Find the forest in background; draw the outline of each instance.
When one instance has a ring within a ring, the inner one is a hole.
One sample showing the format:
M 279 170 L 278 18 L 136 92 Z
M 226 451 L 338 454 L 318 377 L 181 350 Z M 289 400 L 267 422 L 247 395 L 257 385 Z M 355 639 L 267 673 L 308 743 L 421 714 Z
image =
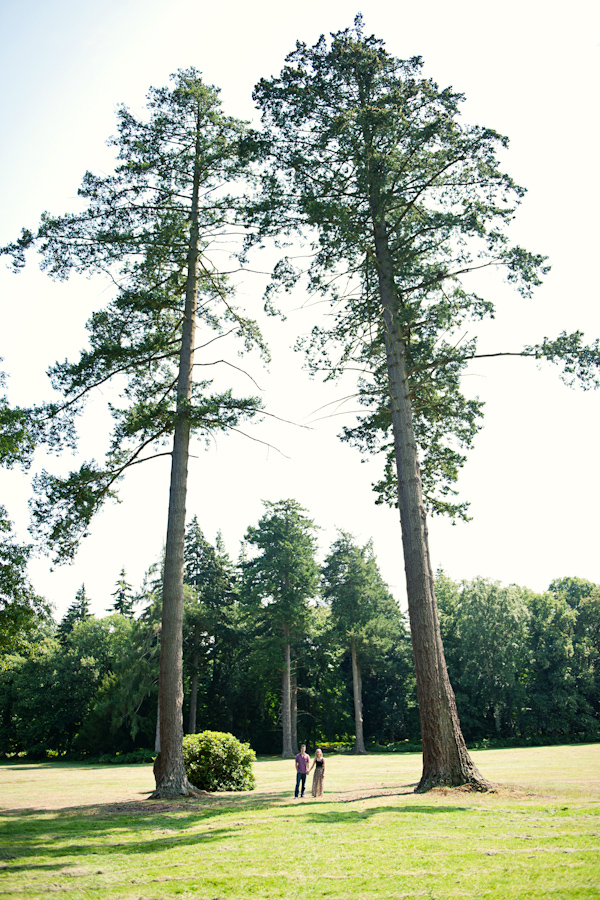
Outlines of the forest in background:
M 136 619 L 124 570 L 114 599 L 118 624 L 100 620 L 106 638 L 98 644 L 83 587 L 55 633 L 25 635 L 7 683 L 4 720 L 13 752 L 95 754 L 103 741 L 114 752 L 119 730 L 131 741 L 151 738 L 154 685 L 159 681 L 155 799 L 193 793 L 180 753 L 184 712 L 191 732 L 220 717 L 258 749 L 273 748 L 281 727 L 283 756 L 293 756 L 299 740 L 345 742 L 354 732 L 355 748 L 413 740 L 417 693 L 424 771 L 416 791 L 447 784 L 490 788 L 468 756 L 445 663 L 426 524 L 428 512 L 468 518 L 452 487 L 479 426 L 482 403 L 461 393 L 461 374 L 479 354 L 475 338 L 459 337 L 465 322 L 494 316 L 494 302 L 465 289 L 461 276 L 489 267 L 499 268 L 526 299 L 548 271 L 547 258 L 511 243 L 505 231 L 525 191 L 498 167 L 508 139 L 482 126 L 462 126 L 458 119 L 463 96 L 421 77 L 422 59 L 396 60 L 374 36 L 366 37 L 359 14 L 352 28 L 319 39 L 312 49 L 298 42 L 279 78 L 259 80 L 252 93 L 262 117 L 260 133 L 223 114 L 217 94 L 192 68 L 175 74 L 176 88 L 150 89 L 148 121 L 141 122 L 125 106 L 118 110 L 117 167 L 110 177 L 86 172 L 79 193 L 86 210 L 53 218 L 43 213 L 39 227 L 1 249 L 19 270 L 32 246 L 42 254 L 42 267 L 59 280 L 79 273 L 109 275 L 117 289 L 115 298 L 89 320 L 90 346 L 76 363 L 58 362 L 49 372 L 62 401 L 6 413 L 18 432 L 22 413 L 25 431 L 7 457 L 29 458 L 36 444 L 73 449 L 76 419 L 91 391 L 126 380 L 122 406 L 108 404 L 116 424 L 104 464 L 87 461 L 66 476 L 43 471 L 34 477 L 33 528 L 59 562 L 72 559 L 95 514 L 130 467 L 161 455 L 172 459 L 165 559 L 148 582 L 142 614 Z M 257 527 L 248 528 L 243 556 L 234 567 L 221 546 L 201 548 L 207 560 L 195 568 L 184 530 L 191 432 L 213 436 L 255 416 L 263 402 L 194 378 L 195 366 L 231 365 L 227 359 L 195 361 L 195 352 L 232 333 L 268 359 L 257 323 L 233 307 L 232 273 L 212 258 L 241 227 L 244 236 L 235 262 L 245 266 L 250 248 L 293 235 L 311 244 L 310 263 L 299 267 L 289 255 L 277 260 L 266 296 L 268 311 L 276 312 L 271 295 L 305 283 L 333 306 L 336 312 L 303 343 L 310 371 L 331 378 L 358 371 L 357 398 L 367 413 L 342 435 L 364 453 L 385 453 L 384 479 L 374 486 L 381 501 L 400 508 L 415 681 L 413 685 L 405 621 L 378 571 L 373 551 L 341 531 L 319 571 L 314 526 L 293 500 L 270 505 Z M 529 594 L 479 582 L 453 586 L 439 573 L 443 627 L 455 657 L 454 680 L 472 732 L 512 740 L 595 736 L 596 730 L 593 603 L 573 619 Z M 493 356 L 521 356 L 561 364 L 565 383 L 597 388 L 600 344 L 584 345 L 580 330 Z M 62 716 L 52 693 L 56 685 L 68 707 Z
M 365 748 L 412 749 L 421 736 L 410 635 L 406 619 L 381 579 L 371 545 L 360 547 L 342 531 L 321 567 L 317 567 L 313 524 L 294 500 L 267 505 L 267 513 L 256 528 L 249 528 L 237 563 L 231 559 L 218 535 L 214 545 L 207 541 L 195 516 L 186 530 L 184 642 L 184 727 L 187 732 L 209 729 L 231 732 L 262 754 L 280 754 L 282 745 L 281 704 L 285 644 L 280 607 L 258 587 L 252 572 L 262 531 L 263 538 L 274 509 L 284 508 L 300 526 L 295 535 L 313 539 L 291 548 L 297 563 L 317 574 L 310 594 L 299 598 L 290 635 L 293 739 L 313 746 L 355 742 L 351 641 L 354 637 L 361 672 Z M 579 578 L 557 579 L 544 594 L 479 578 L 471 582 L 455 582 L 439 570 L 436 585 L 444 647 L 466 741 L 518 743 L 600 739 L 600 586 Z M 41 610 L 0 657 L 0 754 L 26 753 L 31 759 L 66 754 L 94 757 L 152 750 L 155 742 L 160 638 L 161 561 L 149 567 L 141 589 L 133 591 L 122 569 L 104 617 L 90 615 L 87 590 L 83 585 L 60 623 Z M 353 619 L 342 609 L 331 566 L 341 563 L 345 574 L 359 562 L 361 602 L 354 602 Z M 276 575 L 278 559 L 268 562 Z

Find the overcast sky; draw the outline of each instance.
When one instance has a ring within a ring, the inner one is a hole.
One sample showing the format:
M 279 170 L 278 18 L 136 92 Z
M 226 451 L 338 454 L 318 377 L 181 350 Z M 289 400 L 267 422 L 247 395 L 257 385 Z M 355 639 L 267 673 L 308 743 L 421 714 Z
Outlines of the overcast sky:
M 513 350 L 564 330 L 582 329 L 589 341 L 600 335 L 598 292 L 598 70 L 600 34 L 597 4 L 584 0 L 558 5 L 537 0 L 404 4 L 372 1 L 364 11 L 366 31 L 384 39 L 388 50 L 398 57 L 423 56 L 427 75 L 466 94 L 463 119 L 504 132 L 512 139 L 502 164 L 528 191 L 513 228 L 514 240 L 551 258 L 552 271 L 532 300 L 523 300 L 497 276 L 485 280 L 486 294 L 498 303 L 498 318 L 482 330 L 481 351 Z M 257 79 L 277 74 L 297 39 L 311 44 L 322 34 L 348 27 L 359 8 L 328 0 L 287 6 L 279 3 L 184 0 L 36 0 L 23 5 L 2 0 L 0 25 L 1 43 L 0 245 L 16 238 L 22 226 L 35 227 L 41 210 L 68 211 L 85 170 L 109 172 L 112 155 L 104 142 L 115 129 L 115 107 L 122 102 L 141 113 L 147 88 L 167 84 L 170 73 L 192 65 L 201 70 L 206 81 L 221 87 L 226 113 L 248 119 L 254 116 L 251 91 Z M 465 389 L 486 401 L 485 423 L 459 482 L 461 497 L 471 501 L 472 523 L 455 525 L 437 519 L 430 523 L 432 561 L 458 580 L 479 575 L 544 591 L 553 578 L 574 575 L 600 582 L 600 555 L 598 549 L 600 394 L 565 388 L 555 369 L 516 359 L 477 362 L 469 371 Z M 291 348 L 297 335 L 309 331 L 318 312 L 294 297 L 285 326 L 271 320 L 264 324 L 274 358 L 269 374 L 256 362 L 248 363 L 271 412 L 312 428 L 264 424 L 193 450 L 188 505 L 211 541 L 219 528 L 234 558 L 244 531 L 262 515 L 261 501 L 295 497 L 320 526 L 319 539 L 325 553 L 339 526 L 364 542 L 372 537 L 383 574 L 400 601 L 405 595 L 398 512 L 374 505 L 370 484 L 380 476 L 379 461 L 361 464 L 359 452 L 336 440 L 342 425 L 352 422 L 352 402 L 338 410 L 336 404 L 352 387 L 311 382 Z M 137 587 L 145 570 L 160 554 L 166 531 L 169 463 L 165 458 L 134 469 L 121 488 L 121 504 L 108 507 L 98 516 L 73 565 L 53 570 L 45 557 L 30 566 L 34 586 L 63 613 L 84 581 L 95 612 L 105 611 L 122 566 Z M 75 358 L 85 343 L 84 325 L 91 312 L 111 299 L 104 283 L 80 279 L 56 284 L 39 272 L 34 258 L 24 273 L 15 276 L 0 263 L 0 352 L 12 402 L 29 403 L 50 396 L 45 371 L 56 359 Z M 31 477 L 16 472 L 0 472 L 0 498 L 26 540 Z M 89 460 L 104 445 L 109 425 L 104 396 L 95 401 L 83 424 L 81 452 Z M 255 275 L 239 279 L 238 302 L 260 316 L 262 283 Z M 76 463 L 41 457 L 35 462 L 57 471 Z M 316 421 L 314 411 L 331 402 L 328 411 L 348 413 Z

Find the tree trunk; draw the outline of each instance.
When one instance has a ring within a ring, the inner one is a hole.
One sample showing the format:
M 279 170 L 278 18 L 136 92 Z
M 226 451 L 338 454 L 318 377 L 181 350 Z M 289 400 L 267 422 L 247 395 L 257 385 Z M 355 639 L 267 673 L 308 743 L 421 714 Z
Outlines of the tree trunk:
M 298 693 L 297 686 L 297 679 L 294 673 L 291 678 L 291 732 L 292 748 L 295 756 L 299 751 L 298 738 L 298 716 L 297 697 Z
M 183 697 L 182 652 L 184 552 L 187 479 L 190 432 L 189 405 L 192 396 L 194 348 L 198 286 L 199 245 L 198 205 L 200 173 L 200 110 L 198 110 L 197 128 L 186 286 L 186 294 L 177 387 L 177 415 L 173 443 L 168 522 L 164 568 L 159 686 L 160 734 L 160 752 L 155 763 L 156 788 L 151 797 L 155 799 L 187 795 L 194 789 L 187 779 L 183 755 Z
M 282 758 L 292 758 L 296 755 L 293 750 L 291 724 L 291 653 L 289 631 L 288 627 L 284 625 L 284 666 L 282 676 L 282 719 L 283 741 Z
M 388 243 L 386 224 L 376 207 L 372 204 L 380 299 L 382 306 L 395 453 L 398 481 L 398 491 L 410 622 L 420 716 L 423 752 L 423 772 L 416 791 L 423 792 L 437 785 L 456 785 L 469 784 L 478 789 L 486 790 L 491 786 L 480 774 L 469 756 L 460 727 L 454 694 L 448 676 L 440 630 L 429 551 L 427 526 L 417 448 L 414 431 L 404 343 L 396 322 L 398 304 L 393 265 Z
M 196 734 L 197 699 L 198 691 L 198 675 L 199 655 L 198 651 L 195 651 L 193 656 L 192 665 L 192 672 L 190 692 L 190 703 L 188 723 L 188 734 Z
M 362 700 L 362 680 L 360 667 L 357 655 L 355 638 L 351 638 L 351 651 L 354 705 L 355 725 L 355 740 L 354 753 L 359 754 L 366 754 L 364 742 Z

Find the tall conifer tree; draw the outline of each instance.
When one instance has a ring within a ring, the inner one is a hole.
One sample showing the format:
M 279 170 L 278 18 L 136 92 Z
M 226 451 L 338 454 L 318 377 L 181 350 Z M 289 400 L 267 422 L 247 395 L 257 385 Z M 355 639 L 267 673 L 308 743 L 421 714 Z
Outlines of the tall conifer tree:
M 332 619 L 342 645 L 350 652 L 352 676 L 355 728 L 355 754 L 366 754 L 363 724 L 362 670 L 365 661 L 377 646 L 381 647 L 390 642 L 398 631 L 401 617 L 400 611 L 380 573 L 371 543 L 363 547 L 356 544 L 351 535 L 341 532 L 331 548 L 322 568 L 323 598 L 330 603 Z
M 55 277 L 66 278 L 73 272 L 108 275 L 114 287 L 114 301 L 93 315 L 88 325 L 90 344 L 76 363 L 59 363 L 50 371 L 53 385 L 64 398 L 33 413 L 39 436 L 54 443 L 72 443 L 74 419 L 91 391 L 114 380 L 124 402 L 110 406 L 116 423 L 106 463 L 87 462 L 64 479 L 45 472 L 37 480 L 38 499 L 33 508 L 35 524 L 61 560 L 72 557 L 95 512 L 113 495 L 118 481 L 130 466 L 164 454 L 171 456 L 171 480 L 164 568 L 159 692 L 160 752 L 155 768 L 157 797 L 189 793 L 182 752 L 182 629 L 185 513 L 190 435 L 195 432 L 208 436 L 236 425 L 243 417 L 252 416 L 260 404 L 255 397 L 234 397 L 231 391 L 194 376 L 219 363 L 222 372 L 227 362 L 212 355 L 214 340 L 236 334 L 247 348 L 263 345 L 256 325 L 235 309 L 230 285 L 219 261 L 238 227 L 242 192 L 238 186 L 248 167 L 242 151 L 245 135 L 243 124 L 223 114 L 216 89 L 204 84 L 197 70 L 177 72 L 172 88 L 151 89 L 148 98 L 149 116 L 142 121 L 125 108 L 118 111 L 118 132 L 113 141 L 120 161 L 112 176 L 85 175 L 80 192 L 85 211 L 60 217 L 45 214 L 36 234 L 25 231 L 19 241 L 4 250 L 12 253 L 18 268 L 28 245 L 37 245 L 43 256 L 43 266 Z
M 331 327 L 315 328 L 308 348 L 313 369 L 334 376 L 348 369 L 360 372 L 359 397 L 368 412 L 346 436 L 368 451 L 385 452 L 388 462 L 380 487 L 381 498 L 399 506 L 423 745 L 423 771 L 418 791 L 442 784 L 487 785 L 470 759 L 460 727 L 441 642 L 427 532 L 427 510 L 464 516 L 465 506 L 452 500 L 452 487 L 463 459 L 460 448 L 469 446 L 478 427 L 481 404 L 463 397 L 459 380 L 468 360 L 476 356 L 476 342 L 463 340 L 465 324 L 494 314 L 493 303 L 470 290 L 465 280 L 470 271 L 499 266 L 526 297 L 545 271 L 545 259 L 509 242 L 505 230 L 524 191 L 498 167 L 498 154 L 509 142 L 491 129 L 463 124 L 460 118 L 461 95 L 422 76 L 422 59 L 398 60 L 374 37 L 365 37 L 360 15 L 352 28 L 321 39 L 312 47 L 298 42 L 280 76 L 259 82 L 254 93 L 266 127 L 262 139 L 268 161 L 263 199 L 257 208 L 265 229 L 307 233 L 311 242 L 308 289 L 332 298 Z M 587 384 L 597 384 L 598 344 L 585 348 L 578 332 L 522 350 L 522 355 L 564 362 L 567 381 L 579 376 Z M 290 289 L 304 273 L 293 258 L 280 261 L 275 273 L 280 283 Z
M 292 757 L 298 752 L 293 742 L 292 711 L 292 644 L 305 629 L 308 613 L 308 600 L 315 596 L 318 590 L 318 569 L 315 557 L 316 547 L 314 533 L 315 526 L 297 501 L 284 500 L 273 503 L 265 502 L 266 511 L 256 527 L 249 527 L 244 539 L 259 552 L 255 557 L 247 559 L 242 563 L 245 601 L 255 604 L 256 613 L 268 621 L 271 631 L 279 636 L 281 650 L 282 690 L 281 716 L 283 735 L 282 757 Z

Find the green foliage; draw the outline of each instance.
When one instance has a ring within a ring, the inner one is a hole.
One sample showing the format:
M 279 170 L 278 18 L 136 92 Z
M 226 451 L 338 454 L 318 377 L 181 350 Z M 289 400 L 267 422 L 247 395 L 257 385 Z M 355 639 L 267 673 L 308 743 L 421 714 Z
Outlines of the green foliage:
M 0 505 L 0 653 L 9 653 L 19 651 L 26 643 L 28 634 L 39 620 L 49 620 L 50 614 L 48 604 L 37 595 L 30 583 L 26 571 L 31 549 L 29 545 L 25 545 L 17 542 L 13 533 L 12 524 L 7 517 L 5 508 Z
M 233 730 L 236 722 L 235 708 L 234 672 L 239 652 L 239 635 L 235 624 L 236 612 L 236 573 L 219 534 L 215 547 L 204 537 L 195 515 L 186 530 L 184 554 L 184 622 L 183 637 L 184 671 L 188 678 L 190 710 L 188 731 L 196 732 L 196 718 L 199 713 L 203 727 L 218 730 Z
M 87 171 L 79 192 L 84 211 L 60 216 L 43 215 L 39 229 L 4 250 L 21 264 L 27 247 L 36 247 L 42 255 L 42 267 L 59 280 L 75 273 L 108 277 L 115 296 L 104 309 L 95 312 L 87 324 L 89 343 L 76 362 L 62 361 L 50 369 L 51 383 L 62 399 L 29 411 L 37 439 L 59 448 L 74 446 L 75 422 L 91 393 L 111 383 L 120 393 L 109 405 L 115 422 L 110 447 L 103 464 L 89 459 L 65 477 L 44 471 L 34 480 L 37 498 L 32 508 L 34 525 L 43 541 L 55 551 L 59 561 L 72 558 L 94 515 L 108 499 L 116 497 L 117 485 L 131 465 L 165 454 L 164 446 L 183 417 L 192 431 L 207 438 L 253 416 L 261 402 L 255 397 L 234 397 L 229 387 L 208 379 L 194 381 L 190 396 L 179 396 L 178 376 L 186 318 L 190 240 L 199 256 L 194 277 L 195 317 L 205 333 L 196 340 L 196 372 L 224 371 L 225 359 L 214 361 L 212 344 L 219 338 L 240 339 L 244 348 L 257 347 L 266 352 L 256 324 L 234 307 L 232 289 L 220 263 L 231 244 L 231 231 L 240 229 L 241 182 L 248 167 L 241 148 L 245 125 L 223 114 L 216 89 L 204 84 L 196 70 L 177 72 L 173 87 L 149 90 L 147 118 L 138 120 L 123 106 L 117 112 L 117 135 L 111 140 L 118 156 L 114 173 L 100 177 Z
M 257 756 L 249 745 L 242 743 L 229 733 L 205 731 L 201 733 L 185 736 L 183 743 L 187 777 L 197 788 L 208 791 L 246 791 L 254 789 L 256 781 L 252 766 Z
M 330 605 L 332 630 L 337 645 L 341 650 L 341 672 L 351 695 L 353 687 L 349 661 L 350 649 L 354 647 L 362 679 L 362 702 L 365 733 L 369 738 L 390 741 L 407 736 L 409 730 L 415 726 L 408 709 L 415 711 L 414 689 L 415 684 L 409 638 L 404 619 L 397 604 L 380 574 L 371 542 L 360 548 L 348 533 L 341 532 L 333 544 L 321 570 L 323 599 Z
M 116 584 L 116 588 L 112 595 L 114 599 L 111 609 L 124 616 L 133 617 L 133 608 L 135 604 L 135 598 L 133 597 L 131 585 L 127 582 L 126 577 L 125 569 L 123 568 Z
M 527 600 L 531 616 L 529 647 L 533 664 L 527 683 L 528 708 L 524 714 L 526 730 L 533 734 L 551 734 L 556 736 L 568 734 L 571 729 L 589 731 L 593 722 L 582 717 L 573 670 L 573 640 L 576 615 L 561 595 L 547 594 L 531 594 Z
M 369 654 L 377 654 L 389 649 L 402 628 L 400 611 L 386 584 L 381 577 L 371 542 L 363 547 L 358 546 L 349 534 L 341 532 L 332 546 L 322 568 L 323 599 L 330 604 L 332 621 L 340 639 L 348 647 L 353 639 L 362 659 L 368 660 Z
M 525 705 L 525 682 L 528 669 L 528 642 L 530 615 L 527 603 L 529 593 L 515 586 L 502 587 L 499 583 L 480 578 L 456 586 L 440 571 L 436 578 L 436 593 L 440 614 L 440 621 L 447 661 L 456 695 L 462 725 L 466 736 L 490 728 L 494 728 L 497 734 L 514 732 L 521 717 L 521 710 Z
M 47 751 L 62 753 L 73 752 L 95 757 L 103 753 L 133 750 L 137 744 L 146 745 L 154 741 L 156 694 L 151 696 L 157 677 L 157 660 L 148 679 L 148 666 L 142 634 L 147 627 L 117 614 L 100 619 L 90 616 L 78 622 L 60 640 L 46 635 L 30 642 L 22 655 L 5 656 L 0 674 L 0 752 L 25 752 L 44 757 Z
M 147 749 L 140 749 L 130 752 L 113 755 L 107 754 L 99 757 L 98 762 L 111 765 L 120 765 L 143 764 L 153 763 L 156 757 L 155 751 Z
M 65 640 L 72 631 L 75 625 L 80 622 L 84 622 L 90 615 L 89 610 L 89 599 L 86 594 L 84 583 L 78 590 L 74 601 L 70 606 L 65 614 L 58 627 L 58 634 L 61 639 Z
M 470 582 L 454 583 L 442 572 L 437 572 L 436 583 L 441 628 L 449 671 L 465 736 L 471 741 L 489 737 L 522 741 L 558 740 L 582 734 L 589 736 L 600 734 L 599 679 L 600 628 L 600 588 L 584 580 L 571 578 L 553 581 L 547 593 L 537 594 L 514 585 L 506 587 L 480 577 Z
M 61 753 L 71 749 L 76 734 L 92 701 L 101 678 L 101 672 L 97 660 L 89 656 L 81 656 L 75 649 L 66 649 L 59 641 L 47 639 L 37 646 L 34 654 L 27 657 L 11 657 L 6 660 L 7 667 L 3 673 L 1 690 L 4 715 L 1 746 L 4 752 L 26 751 L 29 755 L 44 758 L 49 749 Z
M 425 499 L 430 512 L 466 518 L 467 504 L 456 501 L 454 484 L 481 423 L 482 402 L 464 397 L 460 379 L 469 360 L 477 356 L 477 338 L 464 339 L 479 320 L 494 317 L 494 303 L 469 289 L 465 276 L 476 270 L 497 267 L 526 298 L 548 270 L 544 257 L 511 244 L 506 232 L 525 191 L 500 169 L 499 158 L 509 139 L 488 128 L 466 124 L 460 115 L 464 96 L 423 77 L 421 57 L 401 61 L 388 53 L 382 41 L 365 34 L 360 14 L 353 27 L 319 39 L 312 47 L 298 41 L 279 76 L 259 81 L 253 92 L 265 125 L 261 146 L 268 163 L 261 200 L 254 213 L 265 233 L 300 233 L 310 245 L 308 272 L 288 258 L 276 265 L 272 288 L 290 289 L 306 274 L 309 292 L 319 293 L 331 300 L 330 326 L 315 326 L 309 339 L 298 343 L 306 348 L 311 369 L 335 378 L 345 370 L 360 373 L 356 397 L 366 411 L 355 426 L 345 428 L 342 436 L 365 452 L 381 454 L 385 461 L 382 478 L 374 486 L 380 502 L 397 504 L 397 477 L 387 365 L 391 345 L 406 363 L 415 436 L 419 452 Z M 584 346 L 580 331 L 523 348 L 520 355 L 562 364 L 566 383 L 577 381 L 585 387 L 598 385 L 600 343 Z M 383 283 L 389 290 L 389 318 L 384 322 Z
M 10 468 L 17 464 L 26 469 L 30 463 L 35 444 L 35 438 L 32 432 L 30 417 L 27 410 L 16 407 L 11 407 L 5 395 L 0 397 L 0 465 Z M 6 379 L 4 373 L 0 371 L 0 387 L 4 387 Z
M 273 622 L 273 627 L 288 628 L 302 627 L 306 617 L 306 601 L 318 593 L 318 568 L 315 559 L 316 546 L 314 522 L 305 515 L 306 511 L 294 499 L 275 502 L 263 501 L 266 511 L 256 527 L 248 527 L 245 537 L 246 542 L 258 550 L 258 555 L 243 562 L 244 596 L 246 600 L 261 605 L 262 611 Z

